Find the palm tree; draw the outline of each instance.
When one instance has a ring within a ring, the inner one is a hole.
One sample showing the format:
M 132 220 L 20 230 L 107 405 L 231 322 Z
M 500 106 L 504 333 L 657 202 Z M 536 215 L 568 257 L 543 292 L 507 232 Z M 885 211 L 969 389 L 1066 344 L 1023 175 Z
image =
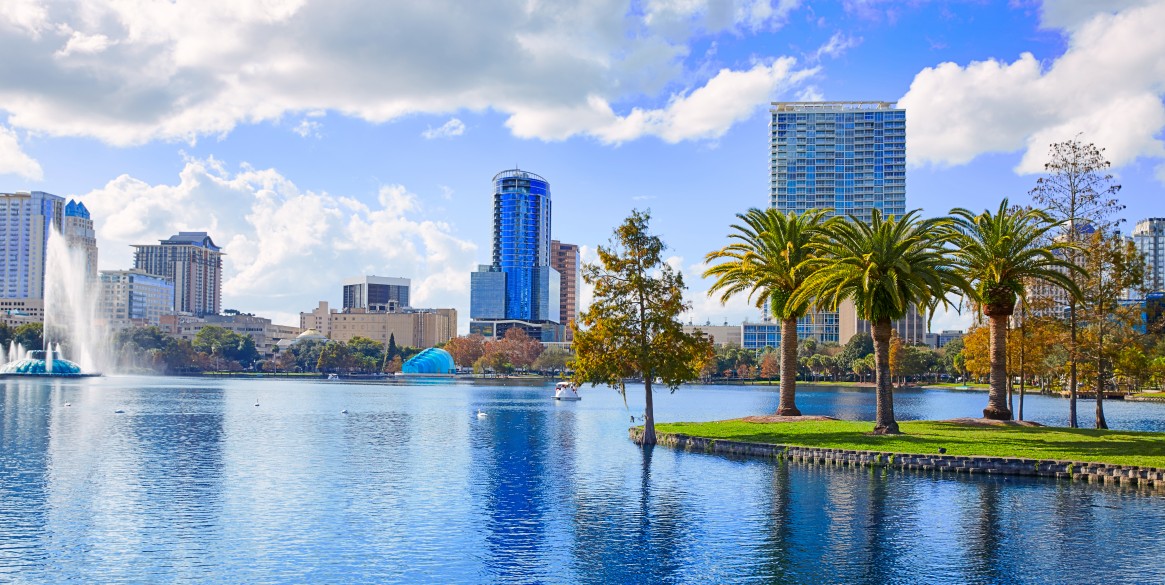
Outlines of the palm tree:
M 893 216 L 885 217 L 875 208 L 868 224 L 854 217 L 831 219 L 825 227 L 827 238 L 814 246 L 816 252 L 803 265 L 811 273 L 789 302 L 800 303 L 815 297 L 819 306 L 834 311 L 843 300 L 850 299 L 854 302 L 858 317 L 872 322 L 875 365 L 876 395 L 875 434 L 896 434 L 900 432 L 893 413 L 893 391 L 889 365 L 892 321 L 905 317 L 911 307 L 930 311 L 939 303 L 947 304 L 946 292 L 962 286 L 961 276 L 948 265 L 944 247 L 953 236 L 949 218 L 917 219 L 917 209 L 897 219 Z
M 989 318 L 990 350 L 990 392 L 983 416 L 989 419 L 1010 420 L 1012 414 L 1006 401 L 1007 357 L 1007 323 L 1014 312 L 1018 299 L 1025 297 L 1029 284 L 1042 282 L 1063 288 L 1078 299 L 1080 294 L 1072 276 L 1084 271 L 1060 252 L 1073 246 L 1065 241 L 1044 245 L 1048 232 L 1061 225 L 1040 209 L 1009 209 L 1008 200 L 1004 198 L 995 214 L 988 210 L 976 215 L 963 208 L 952 209 L 955 246 L 952 254 L 955 265 L 968 285 L 964 293 Z
M 763 209 L 752 208 L 746 213 L 737 215 L 741 222 L 731 226 L 730 240 L 735 240 L 727 246 L 706 256 L 706 263 L 721 262 L 705 270 L 704 277 L 715 276 L 716 280 L 708 294 L 720 291 L 722 303 L 738 293 L 746 292 L 759 308 L 769 304 L 773 316 L 781 322 L 780 398 L 777 414 L 784 416 L 800 416 L 795 401 L 797 366 L 797 320 L 808 312 L 811 296 L 795 303 L 790 301 L 791 296 L 800 290 L 809 272 L 803 265 L 811 255 L 814 244 L 822 240 L 825 210 L 808 210 L 800 214 L 793 212 L 785 214 L 773 208 Z

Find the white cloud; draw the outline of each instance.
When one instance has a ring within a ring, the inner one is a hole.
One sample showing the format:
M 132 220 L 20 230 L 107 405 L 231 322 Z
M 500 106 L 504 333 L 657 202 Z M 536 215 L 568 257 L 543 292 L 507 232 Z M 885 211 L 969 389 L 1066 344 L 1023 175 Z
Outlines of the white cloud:
M 767 27 L 777 27 L 783 24 L 786 17 L 801 4 L 800 0 L 780 0 L 775 4 L 770 0 L 646 0 L 643 21 L 647 26 L 673 34 L 691 34 L 692 30 L 714 33 L 739 27 L 743 27 L 755 30 Z
M 908 111 L 909 164 L 957 165 L 965 163 L 984 153 L 1025 151 L 1017 172 L 1042 172 L 1049 144 L 1083 133 L 1083 138 L 1106 148 L 1106 155 L 1117 167 L 1140 157 L 1165 157 L 1165 144 L 1157 137 L 1165 126 L 1165 59 L 1165 35 L 1160 34 L 1158 22 L 1165 22 L 1165 1 L 1157 0 L 1151 4 L 1139 3 L 1113 14 L 1106 10 L 1094 10 L 1086 17 L 1056 16 L 1052 22 L 1071 23 L 1066 53 L 1047 65 L 1026 52 L 1012 63 L 990 60 L 961 65 L 947 62 L 918 72 L 909 91 L 898 103 Z M 1125 3 L 1108 3 L 1109 8 Z
M 734 123 L 749 118 L 758 107 L 766 106 L 775 93 L 792 87 L 816 73 L 816 69 L 794 69 L 797 61 L 790 57 L 783 57 L 769 64 L 760 63 L 745 71 L 722 69 L 703 86 L 685 94 L 674 94 L 665 107 L 653 109 L 635 108 L 625 116 L 617 115 L 606 100 L 592 94 L 585 105 L 548 109 L 534 109 L 516 113 L 506 122 L 516 136 L 562 139 L 578 134 L 590 134 L 605 143 L 617 144 L 647 136 L 656 136 L 671 144 L 685 140 L 720 138 Z
M 474 268 L 476 245 L 457 237 L 449 224 L 425 219 L 418 197 L 399 184 L 382 187 L 371 204 L 350 196 L 303 191 L 274 169 L 256 169 L 245 166 L 233 173 L 213 159 L 187 161 L 175 185 L 153 185 L 124 174 L 81 198 L 93 213 L 101 248 L 101 268 L 125 268 L 133 264 L 129 244 L 154 242 L 180 231 L 207 231 L 224 250 L 224 306 L 289 319 L 296 310 L 311 311 L 319 300 L 338 302 L 341 279 L 363 273 L 412 278 L 413 305 L 457 308 L 462 321 L 467 320 L 469 272 Z
M 119 0 L 18 0 L 0 4 L 0 106 L 9 116 L 9 125 L 51 136 L 87 136 L 118 145 L 135 145 L 159 139 L 189 141 L 230 132 L 237 124 L 269 121 L 323 110 L 381 123 L 407 115 L 492 110 L 510 116 L 509 126 L 522 135 L 550 140 L 583 133 L 614 143 L 652 134 L 674 141 L 719 136 L 745 112 L 770 98 L 778 71 L 762 65 L 745 70 L 724 69 L 709 81 L 698 63 L 693 73 L 683 67 L 693 37 L 717 31 L 777 27 L 800 2 L 796 0 L 659 0 L 643 5 L 625 0 L 512 0 L 482 3 L 442 0 L 408 3 L 356 0 L 339 4 L 322 0 L 205 0 L 198 2 L 126 2 Z M 617 113 L 629 100 L 652 99 L 676 90 L 681 83 L 692 85 L 664 108 Z M 684 105 L 701 106 L 729 105 L 727 115 L 707 116 L 681 111 Z M 731 101 L 721 94 L 711 104 L 696 100 L 718 86 L 746 94 Z M 680 22 L 678 33 L 663 22 Z
M 292 129 L 293 132 L 303 138 L 310 138 L 308 137 L 320 138 L 321 134 L 322 124 L 317 121 L 304 118 Z
M 43 176 L 42 168 L 36 160 L 26 154 L 21 148 L 16 133 L 8 127 L 0 125 L 0 175 L 7 174 L 15 174 L 33 180 L 41 180 Z
M 836 31 L 827 42 L 816 50 L 813 56 L 817 60 L 826 57 L 836 58 L 841 56 L 850 49 L 854 48 L 861 44 L 862 38 L 848 35 L 840 31 Z
M 460 136 L 464 134 L 466 128 L 463 122 L 457 118 L 452 118 L 440 127 L 435 129 L 429 128 L 421 134 L 424 139 L 446 138 Z

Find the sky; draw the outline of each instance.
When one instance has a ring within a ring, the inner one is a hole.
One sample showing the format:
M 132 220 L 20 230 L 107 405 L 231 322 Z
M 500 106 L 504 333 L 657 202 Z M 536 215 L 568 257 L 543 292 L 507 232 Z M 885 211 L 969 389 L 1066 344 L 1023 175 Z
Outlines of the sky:
M 705 254 L 724 245 L 736 213 L 769 205 L 769 103 L 800 100 L 894 100 L 907 111 L 907 207 L 933 217 L 954 208 L 995 209 L 1002 198 L 1026 204 L 1052 143 L 1079 137 L 1104 148 L 1121 189 L 1127 231 L 1140 218 L 1165 216 L 1165 34 L 1165 0 L 930 1 L 850 0 L 496 0 L 489 2 L 355 0 L 339 3 L 316 0 L 4 0 L 0 10 L 0 192 L 40 190 L 83 201 L 96 221 L 100 269 L 132 268 L 132 243 L 153 243 L 180 231 L 206 231 L 225 250 L 223 306 L 293 324 L 322 300 L 339 305 L 342 279 L 363 274 L 411 278 L 413 306 L 457 308 L 462 333 L 469 328 L 469 272 L 490 260 L 493 175 L 515 167 L 541 174 L 551 183 L 554 239 L 581 245 L 587 262 L 632 209 L 650 209 L 652 230 L 668 245 L 669 262 L 683 272 L 693 307 L 686 320 L 717 323 L 759 319 L 759 311 L 743 296 L 722 305 L 701 276 Z M 969 314 L 937 314 L 931 329 L 965 328 Z

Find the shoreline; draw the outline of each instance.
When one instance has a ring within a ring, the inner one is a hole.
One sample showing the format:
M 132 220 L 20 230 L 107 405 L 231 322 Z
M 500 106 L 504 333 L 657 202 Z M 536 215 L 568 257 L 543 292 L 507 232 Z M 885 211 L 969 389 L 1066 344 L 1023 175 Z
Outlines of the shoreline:
M 820 465 L 898 469 L 902 470 L 950 472 L 954 474 L 1041 477 L 1098 483 L 1145 487 L 1158 493 L 1165 492 L 1165 469 L 1150 467 L 1092 462 L 1011 457 L 965 456 L 938 454 L 915 454 L 749 442 L 709 438 L 657 431 L 657 444 L 689 452 L 699 452 L 736 457 L 757 458 Z M 642 446 L 643 427 L 631 427 L 629 431 L 629 439 Z

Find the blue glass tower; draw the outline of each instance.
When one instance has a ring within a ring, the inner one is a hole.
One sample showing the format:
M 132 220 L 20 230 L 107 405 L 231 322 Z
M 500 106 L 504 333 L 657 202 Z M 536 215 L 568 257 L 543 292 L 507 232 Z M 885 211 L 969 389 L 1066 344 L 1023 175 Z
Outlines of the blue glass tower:
M 535 321 L 552 320 L 550 312 L 550 281 L 551 203 L 549 184 L 545 179 L 534 173 L 514 169 L 501 172 L 494 177 L 494 215 L 492 264 L 505 274 L 505 318 Z
M 556 341 L 561 337 L 560 316 L 560 274 L 551 265 L 551 204 L 549 183 L 540 175 L 512 168 L 497 174 L 493 179 L 493 235 L 491 264 L 481 266 L 471 276 L 471 331 L 480 331 L 487 336 L 499 334 L 511 325 L 519 324 L 534 337 L 547 341 Z

